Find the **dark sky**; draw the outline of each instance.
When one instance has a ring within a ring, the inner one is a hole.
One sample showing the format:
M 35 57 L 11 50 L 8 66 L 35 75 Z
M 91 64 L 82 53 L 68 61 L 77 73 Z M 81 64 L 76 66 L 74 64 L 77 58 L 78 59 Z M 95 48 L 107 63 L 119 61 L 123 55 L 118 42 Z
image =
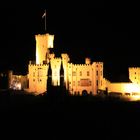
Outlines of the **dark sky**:
M 62 52 L 67 52 L 70 56 L 72 62 L 79 63 L 84 63 L 84 57 L 91 57 L 92 61 L 103 61 L 105 70 L 106 76 L 112 78 L 118 77 L 118 75 L 123 75 L 127 73 L 127 66 L 140 66 L 139 43 L 140 34 L 139 36 L 140 29 L 140 23 L 139 18 L 140 12 L 139 5 L 137 1 L 126 1 L 120 0 L 114 1 L 110 0 L 104 1 L 103 0 L 93 1 L 86 0 L 86 1 L 79 1 L 73 0 L 62 2 L 64 1 L 42 1 L 40 0 L 36 1 L 30 0 L 32 1 L 26 1 L 14 2 L 6 1 L 1 5 L 0 10 L 0 18 L 1 16 L 0 25 L 1 36 L 0 41 L 1 41 L 0 62 L 0 69 L 12 69 L 17 72 L 27 73 L 27 69 L 28 61 L 35 59 L 35 41 L 34 36 L 35 34 L 44 33 L 44 20 L 41 18 L 45 8 L 47 11 L 47 32 L 55 35 L 55 39 L 54 43 L 55 51 L 58 52 L 58 56 Z

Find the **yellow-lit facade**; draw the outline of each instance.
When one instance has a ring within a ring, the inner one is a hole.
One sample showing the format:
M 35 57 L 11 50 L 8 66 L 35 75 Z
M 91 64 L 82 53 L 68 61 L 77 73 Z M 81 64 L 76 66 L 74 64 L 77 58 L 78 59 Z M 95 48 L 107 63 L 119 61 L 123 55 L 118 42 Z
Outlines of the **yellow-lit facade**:
M 69 90 L 70 94 L 75 95 L 82 95 L 85 90 L 88 94 L 97 95 L 99 90 L 103 91 L 107 90 L 110 94 L 114 92 L 115 93 L 123 93 L 120 95 L 127 96 L 131 96 L 135 94 L 139 94 L 140 92 L 140 68 L 129 68 L 129 77 L 132 82 L 122 83 L 113 83 L 103 77 L 103 62 L 91 62 L 90 58 L 85 58 L 85 64 L 74 64 L 70 62 L 70 59 L 68 54 L 61 53 L 61 57 L 56 58 L 54 53 L 50 54 L 49 48 L 54 48 L 53 43 L 54 39 L 54 35 L 46 34 L 40 35 L 40 34 L 35 36 L 36 40 L 36 63 L 34 64 L 29 64 L 28 78 L 29 82 L 29 91 L 38 94 L 42 93 L 47 91 L 47 85 L 48 73 L 49 65 L 51 68 L 51 80 L 52 78 L 51 84 L 54 86 L 60 86 L 60 79 L 61 75 L 60 74 L 61 64 L 64 72 L 64 82 L 67 90 Z M 45 64 L 43 63 L 46 62 Z
M 49 49 L 49 48 L 53 48 L 54 35 L 45 34 L 41 35 L 40 34 L 35 36 L 36 42 L 36 64 L 43 64 L 44 61 L 48 61 Z
M 53 43 L 54 39 L 54 35 L 46 34 L 40 35 L 40 34 L 35 36 L 36 42 L 36 62 L 34 63 L 30 62 L 28 68 L 28 73 L 29 87 L 28 91 L 31 92 L 35 92 L 33 93 L 39 94 L 47 91 L 47 86 L 48 72 L 49 66 L 51 70 L 51 84 L 54 86 L 60 86 L 60 76 L 61 78 L 60 72 L 62 68 L 63 70 L 64 84 L 66 88 L 71 94 L 78 95 L 82 95 L 83 91 L 85 91 L 89 94 L 97 94 L 98 89 L 102 89 L 103 91 L 103 62 L 97 62 L 91 63 L 90 57 L 85 59 L 85 64 L 74 64 L 70 62 L 70 59 L 68 54 L 62 53 L 60 57 L 55 57 L 54 53 L 50 54 L 49 48 L 54 48 Z
M 62 76 L 64 79 L 64 84 L 69 93 L 73 95 L 81 95 L 85 92 L 88 94 L 96 95 L 102 91 L 106 91 L 110 94 L 115 93 L 124 97 L 129 97 L 135 99 L 140 99 L 140 68 L 136 68 L 132 67 L 128 69 L 129 71 L 129 78 L 132 82 L 127 82 L 113 83 L 106 79 L 103 74 L 103 62 L 91 62 L 90 58 L 85 58 L 85 63 L 83 64 L 75 64 L 71 62 L 70 61 L 69 55 L 65 53 L 62 53 L 60 57 L 55 57 L 55 53 L 50 53 L 50 48 L 54 48 L 54 35 L 46 34 L 38 34 L 40 35 L 35 35 L 36 45 L 36 58 L 35 62 L 30 61 L 28 67 L 28 73 L 26 77 L 21 76 L 19 77 L 10 73 L 9 74 L 10 79 L 9 80 L 9 85 L 12 85 L 12 82 L 14 78 L 15 78 L 19 79 L 16 81 L 24 81 L 24 82 L 26 86 L 22 85 L 24 84 L 19 85 L 20 88 L 24 88 L 25 89 L 29 92 L 33 92 L 37 95 L 42 93 L 47 92 L 47 82 L 49 77 L 51 77 L 51 85 L 54 86 L 58 86 L 62 85 L 60 80 Z M 51 75 L 47 74 L 49 69 L 51 70 Z M 61 73 L 62 68 L 63 70 L 63 76 Z
M 29 83 L 29 87 L 28 91 L 31 92 L 35 93 L 37 95 L 46 91 L 47 87 L 47 82 L 48 74 L 47 76 L 48 70 L 48 64 L 29 64 L 28 67 L 29 72 L 28 77 Z
M 28 79 L 27 75 L 15 75 L 14 76 L 13 71 L 9 71 L 8 76 L 9 79 L 8 80 L 9 83 L 8 84 L 9 88 L 16 90 L 21 90 L 27 88 L 28 84 Z

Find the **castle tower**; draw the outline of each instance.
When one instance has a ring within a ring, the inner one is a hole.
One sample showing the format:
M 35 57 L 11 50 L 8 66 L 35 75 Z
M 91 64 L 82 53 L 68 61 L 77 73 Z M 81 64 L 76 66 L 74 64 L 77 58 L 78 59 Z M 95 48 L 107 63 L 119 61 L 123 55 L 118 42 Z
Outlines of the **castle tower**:
M 50 59 L 51 68 L 52 72 L 52 85 L 55 86 L 60 86 L 60 74 L 61 62 L 61 58 L 54 58 Z
M 49 48 L 53 48 L 54 35 L 47 34 L 39 35 L 41 34 L 35 36 L 36 42 L 36 64 L 43 64 L 45 60 L 47 62 L 48 62 L 49 50 Z
M 63 67 L 64 71 L 64 81 L 66 88 L 67 90 L 68 88 L 68 63 L 70 59 L 68 55 L 69 54 L 61 54 Z
M 93 90 L 94 94 L 97 94 L 98 92 L 98 90 L 103 90 L 104 89 L 103 80 L 103 62 L 94 62 L 92 65 L 93 73 L 92 77 L 93 75 Z
M 128 72 L 129 70 L 129 78 L 132 82 L 136 84 L 140 84 L 140 68 L 138 67 L 129 67 Z
M 48 77 L 47 73 L 48 75 L 48 71 L 49 65 L 47 64 L 38 64 L 40 65 L 29 64 L 28 67 L 29 75 L 28 73 L 29 85 L 29 91 L 31 92 L 35 92 L 36 96 L 37 95 L 39 94 L 47 91 L 47 81 Z

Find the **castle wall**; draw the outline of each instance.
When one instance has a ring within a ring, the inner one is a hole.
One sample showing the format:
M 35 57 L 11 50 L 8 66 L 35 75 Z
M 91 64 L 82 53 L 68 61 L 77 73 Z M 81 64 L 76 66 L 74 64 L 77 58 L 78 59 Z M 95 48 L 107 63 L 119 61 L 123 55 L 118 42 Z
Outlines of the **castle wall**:
M 138 67 L 130 67 L 129 70 L 129 78 L 133 83 L 140 84 L 140 68 Z
M 126 83 L 123 82 L 121 83 L 110 83 L 108 86 L 108 92 L 113 92 L 122 93 L 122 95 L 127 95 L 129 93 L 131 95 L 138 93 L 140 93 L 140 86 L 138 84 L 132 83 L 128 83 L 124 82 Z
M 88 64 L 68 64 L 68 77 L 69 85 L 69 89 L 72 94 L 78 94 L 82 95 L 83 91 L 87 91 L 88 95 L 89 93 L 93 94 L 97 94 L 97 90 L 99 89 L 103 89 L 103 63 L 101 62 L 96 62 L 98 63 Z
M 47 81 L 48 75 L 47 77 L 48 71 L 48 65 L 46 64 L 42 64 L 37 65 L 29 65 L 28 69 L 29 71 L 28 77 L 29 81 L 29 91 L 31 92 L 35 92 L 37 94 L 45 92 L 47 89 Z

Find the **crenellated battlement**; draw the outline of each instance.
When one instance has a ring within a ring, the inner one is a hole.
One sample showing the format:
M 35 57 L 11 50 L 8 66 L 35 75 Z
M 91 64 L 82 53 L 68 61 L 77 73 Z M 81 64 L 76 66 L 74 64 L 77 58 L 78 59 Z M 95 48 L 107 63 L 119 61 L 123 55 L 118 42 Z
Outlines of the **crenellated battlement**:
M 50 66 L 47 64 L 29 64 L 30 67 L 35 67 L 42 66 L 46 67 L 44 66 Z
M 129 67 L 129 70 L 140 70 L 140 67 Z
M 101 65 L 104 63 L 102 62 L 93 62 L 93 63 Z
M 48 38 L 52 38 L 54 41 L 54 35 L 51 35 L 48 33 L 44 34 L 41 34 L 35 35 L 36 40 L 37 39 L 42 39 L 40 40 L 45 39 L 46 41 L 46 37 L 48 40 Z
M 91 67 L 91 64 L 73 64 L 73 67 L 82 68 L 86 68 Z
M 56 57 L 58 58 L 54 58 L 50 60 L 55 62 L 59 61 L 58 62 L 63 60 L 59 57 Z

